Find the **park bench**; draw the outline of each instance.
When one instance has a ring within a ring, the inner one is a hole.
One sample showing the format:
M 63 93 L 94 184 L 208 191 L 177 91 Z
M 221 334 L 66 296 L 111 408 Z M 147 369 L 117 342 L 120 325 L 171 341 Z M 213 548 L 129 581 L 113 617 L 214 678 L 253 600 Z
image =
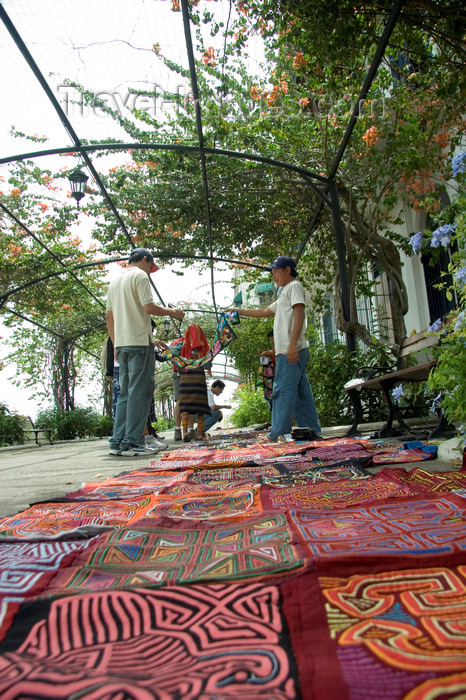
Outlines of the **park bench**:
M 344 384 L 351 401 L 353 410 L 353 422 L 346 434 L 352 436 L 359 434 L 358 427 L 363 418 L 363 410 L 361 400 L 361 393 L 367 390 L 380 392 L 386 407 L 386 422 L 374 437 L 382 438 L 389 437 L 412 431 L 412 426 L 405 421 L 409 413 L 419 415 L 421 409 L 425 409 L 428 404 L 418 405 L 400 405 L 394 399 L 391 392 L 394 387 L 399 384 L 410 383 L 414 384 L 425 382 L 428 378 L 431 371 L 436 365 L 436 359 L 426 359 L 431 348 L 437 344 L 439 339 L 437 335 L 429 335 L 424 331 L 405 338 L 401 344 L 395 364 L 389 367 L 370 366 L 358 368 L 354 379 Z M 449 434 L 454 434 L 455 430 L 447 421 L 440 406 L 435 406 L 435 412 L 437 416 L 437 423 L 428 434 L 429 439 Z M 418 361 L 414 356 L 418 353 L 422 353 L 422 360 Z M 396 419 L 399 428 L 394 428 L 393 424 Z
M 34 423 L 29 416 L 22 416 L 22 425 L 24 432 L 24 439 L 34 439 L 37 445 L 40 445 L 39 438 L 39 434 L 45 434 L 47 437 L 50 444 L 53 444 L 51 437 L 53 429 L 49 428 L 39 428 L 35 427 Z M 33 433 L 34 438 L 32 436 Z

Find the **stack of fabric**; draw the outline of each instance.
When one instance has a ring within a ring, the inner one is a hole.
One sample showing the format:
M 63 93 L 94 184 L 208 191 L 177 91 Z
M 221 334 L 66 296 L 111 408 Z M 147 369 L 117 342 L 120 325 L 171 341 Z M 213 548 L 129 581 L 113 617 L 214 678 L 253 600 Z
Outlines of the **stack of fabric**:
M 421 699 L 466 697 L 466 471 L 430 473 L 420 466 L 410 469 L 385 466 L 375 475 L 370 470 L 375 465 L 425 461 L 435 457 L 433 446 L 395 447 L 347 438 L 270 445 L 251 433 L 247 445 L 244 436 L 222 436 L 215 445 L 193 445 L 168 453 L 149 466 L 122 473 L 99 483 L 89 483 L 53 502 L 35 504 L 23 512 L 0 520 L 0 698 L 161 699 L 177 698 L 210 700 L 314 698 L 324 700 L 352 698 Z

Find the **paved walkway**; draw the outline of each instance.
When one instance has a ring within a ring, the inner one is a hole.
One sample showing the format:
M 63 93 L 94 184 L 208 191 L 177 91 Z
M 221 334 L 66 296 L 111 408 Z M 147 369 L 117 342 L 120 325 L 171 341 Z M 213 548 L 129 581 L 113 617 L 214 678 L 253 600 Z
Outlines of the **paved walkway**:
M 0 476 L 1 480 L 0 501 L 0 517 L 13 515 L 26 509 L 33 503 L 63 497 L 66 493 L 77 490 L 83 482 L 98 482 L 139 466 L 147 466 L 150 461 L 145 457 L 115 457 L 108 454 L 108 439 L 91 439 L 57 443 L 52 445 L 44 444 L 40 446 L 34 444 L 9 448 L 0 448 Z M 439 447 L 439 458 L 416 465 L 431 471 L 439 471 L 459 468 L 459 454 L 454 448 L 457 442 L 449 440 Z M 325 437 L 344 436 L 347 426 L 322 429 Z M 182 447 L 184 443 L 174 442 L 172 430 L 163 433 L 168 450 Z M 415 468 L 416 462 L 405 465 L 407 469 Z M 365 426 L 369 432 L 377 426 Z M 379 468 L 373 468 L 371 472 L 376 473 Z

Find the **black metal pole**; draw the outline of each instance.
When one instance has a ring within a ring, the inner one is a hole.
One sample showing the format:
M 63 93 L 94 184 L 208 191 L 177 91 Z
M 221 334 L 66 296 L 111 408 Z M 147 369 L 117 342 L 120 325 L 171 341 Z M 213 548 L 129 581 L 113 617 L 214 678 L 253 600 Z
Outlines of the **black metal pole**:
M 328 175 L 328 179 L 333 180 L 336 174 L 360 113 L 361 105 L 366 99 L 370 88 L 375 77 L 389 41 L 406 0 L 396 0 L 393 5 L 382 35 L 379 41 L 373 58 L 358 96 L 357 101 L 350 118 L 346 130 L 330 168 Z
M 330 183 L 329 190 L 336 248 L 341 291 L 341 298 L 344 318 L 348 323 L 351 318 L 351 299 L 346 256 L 346 250 L 343 225 L 342 224 L 337 185 L 336 181 L 334 180 Z M 355 335 L 352 333 L 345 333 L 348 352 L 356 352 L 356 346 Z

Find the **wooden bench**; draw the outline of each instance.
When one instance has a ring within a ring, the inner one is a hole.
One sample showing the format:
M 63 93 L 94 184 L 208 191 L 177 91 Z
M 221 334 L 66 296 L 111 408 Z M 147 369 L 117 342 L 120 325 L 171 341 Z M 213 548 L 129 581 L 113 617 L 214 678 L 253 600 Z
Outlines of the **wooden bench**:
M 432 347 L 438 343 L 438 336 L 429 335 L 424 331 L 405 338 L 402 343 L 395 364 L 390 367 L 360 367 L 356 372 L 355 378 L 346 384 L 345 388 L 351 400 L 353 411 L 353 422 L 346 434 L 348 436 L 358 435 L 358 426 L 363 418 L 363 410 L 361 400 L 361 392 L 367 390 L 380 391 L 387 406 L 386 421 L 382 428 L 377 432 L 376 437 L 385 438 L 411 431 L 412 427 L 403 420 L 407 413 L 426 408 L 426 404 L 419 406 L 414 405 L 400 406 L 393 398 L 391 391 L 397 384 L 410 383 L 421 383 L 427 380 L 431 371 L 436 365 L 436 360 L 425 360 L 411 366 L 406 366 L 408 359 L 414 359 L 414 355 L 421 352 L 425 355 Z M 432 438 L 454 433 L 455 429 L 446 421 L 443 410 L 439 407 L 434 407 L 437 415 L 437 424 L 427 436 Z M 394 419 L 398 424 L 398 430 L 393 427 Z
M 34 438 L 37 445 L 40 445 L 39 438 L 39 434 L 44 433 L 47 437 L 50 444 L 53 444 L 51 437 L 53 429 L 47 428 L 36 428 L 32 419 L 28 416 L 22 416 L 22 425 L 24 432 L 24 437 L 32 439 L 31 434 L 34 434 Z

